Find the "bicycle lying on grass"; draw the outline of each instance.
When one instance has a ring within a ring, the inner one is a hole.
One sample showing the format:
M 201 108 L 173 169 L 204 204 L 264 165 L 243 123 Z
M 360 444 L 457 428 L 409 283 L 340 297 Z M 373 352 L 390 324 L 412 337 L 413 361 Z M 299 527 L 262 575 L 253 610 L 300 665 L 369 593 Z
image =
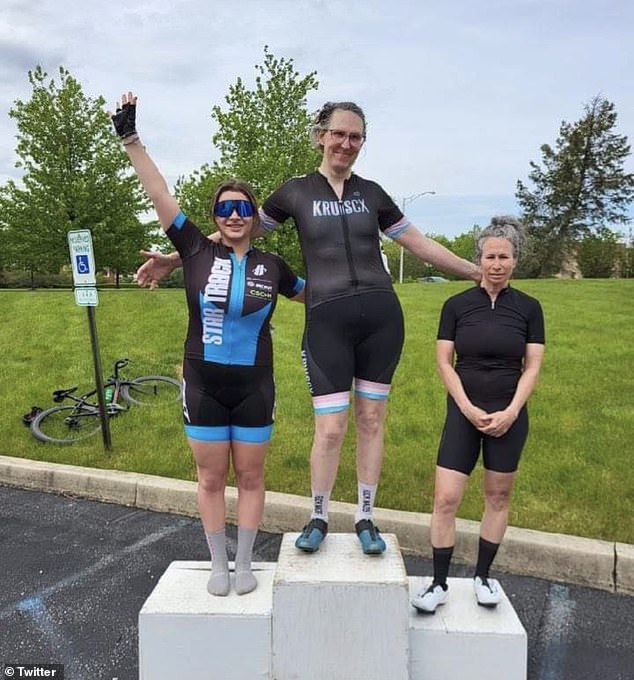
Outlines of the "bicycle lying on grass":
M 101 419 L 96 388 L 80 396 L 74 395 L 78 387 L 53 391 L 53 401 L 59 403 L 68 399 L 76 403 L 71 405 L 55 406 L 36 413 L 30 423 L 30 430 L 34 437 L 40 441 L 67 444 L 90 437 L 101 431 Z M 123 378 L 119 372 L 130 363 L 126 357 L 115 361 L 113 373 L 104 384 L 107 416 L 110 418 L 128 410 L 131 404 L 143 406 L 161 406 L 180 401 L 182 392 L 181 383 L 170 377 L 155 375 L 138 377 L 134 379 Z M 120 403 L 120 397 L 127 403 Z

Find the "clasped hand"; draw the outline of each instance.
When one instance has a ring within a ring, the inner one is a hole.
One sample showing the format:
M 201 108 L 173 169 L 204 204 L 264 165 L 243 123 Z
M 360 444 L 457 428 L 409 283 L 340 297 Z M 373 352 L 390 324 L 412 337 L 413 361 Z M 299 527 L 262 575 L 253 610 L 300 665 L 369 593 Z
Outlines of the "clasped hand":
M 495 437 L 501 437 L 507 432 L 514 422 L 517 417 L 507 409 L 490 413 L 488 413 L 482 409 L 473 405 L 465 415 L 476 428 L 484 434 Z

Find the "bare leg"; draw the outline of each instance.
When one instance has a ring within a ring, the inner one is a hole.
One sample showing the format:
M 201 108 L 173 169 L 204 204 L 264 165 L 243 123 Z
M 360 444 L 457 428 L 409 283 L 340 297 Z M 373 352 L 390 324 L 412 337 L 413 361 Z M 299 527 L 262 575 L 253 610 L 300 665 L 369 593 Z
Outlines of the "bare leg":
M 198 478 L 198 503 L 200 515 L 211 554 L 212 568 L 207 590 L 214 595 L 227 595 L 229 591 L 229 576 L 228 561 L 225 544 L 225 491 L 229 459 L 229 442 L 206 442 L 188 439 L 196 462 Z
M 377 485 L 379 481 L 384 451 L 384 424 L 388 403 L 384 400 L 377 400 L 356 396 L 354 401 L 355 407 L 355 419 L 357 439 L 356 447 L 357 461 L 357 475 L 360 482 L 373 485 Z
M 481 537 L 490 542 L 498 544 L 502 542 L 507 526 L 511 495 L 516 473 L 503 473 L 485 470 L 484 479 L 485 511 L 482 519 L 480 533 Z
M 330 494 L 335 482 L 340 458 L 341 447 L 347 431 L 348 423 L 348 410 L 339 412 L 315 416 L 315 430 L 311 455 L 311 486 L 314 492 L 326 492 Z
M 235 566 L 235 584 L 236 592 L 241 595 L 251 592 L 257 587 L 257 581 L 251 569 L 252 550 L 258 527 L 262 518 L 265 496 L 264 463 L 268 448 L 268 443 L 255 444 L 233 441 L 232 446 L 233 462 L 238 490 L 238 542 Z
M 434 503 L 430 527 L 430 538 L 433 547 L 440 548 L 452 547 L 455 543 L 455 522 L 456 514 L 462 500 L 469 478 L 466 474 L 450 469 L 437 466 L 435 477 Z

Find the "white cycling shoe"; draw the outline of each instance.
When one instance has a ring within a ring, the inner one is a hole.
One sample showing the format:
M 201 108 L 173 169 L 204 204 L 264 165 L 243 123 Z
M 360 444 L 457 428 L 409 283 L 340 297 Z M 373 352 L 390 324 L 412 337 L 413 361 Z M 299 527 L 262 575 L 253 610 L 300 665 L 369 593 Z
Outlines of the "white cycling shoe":
M 448 590 L 446 590 L 440 585 L 432 583 L 427 589 L 422 591 L 416 596 L 411 599 L 412 606 L 418 610 L 429 613 L 434 613 L 437 607 L 447 601 L 448 597 Z
M 502 598 L 502 594 L 496 581 L 476 576 L 474 579 L 474 589 L 477 601 L 478 604 L 485 607 L 493 608 L 498 605 Z

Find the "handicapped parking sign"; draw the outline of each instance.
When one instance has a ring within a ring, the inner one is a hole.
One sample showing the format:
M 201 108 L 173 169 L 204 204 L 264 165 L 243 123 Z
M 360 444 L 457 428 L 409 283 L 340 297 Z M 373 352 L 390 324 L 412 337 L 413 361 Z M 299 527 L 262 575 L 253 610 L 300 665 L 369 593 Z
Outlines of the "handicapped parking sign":
M 90 274 L 90 265 L 88 255 L 76 255 L 76 265 L 77 271 L 81 274 Z
M 70 230 L 67 235 L 70 252 L 73 275 L 73 281 L 75 286 L 94 286 L 96 283 L 96 278 L 92 239 L 90 230 Z

